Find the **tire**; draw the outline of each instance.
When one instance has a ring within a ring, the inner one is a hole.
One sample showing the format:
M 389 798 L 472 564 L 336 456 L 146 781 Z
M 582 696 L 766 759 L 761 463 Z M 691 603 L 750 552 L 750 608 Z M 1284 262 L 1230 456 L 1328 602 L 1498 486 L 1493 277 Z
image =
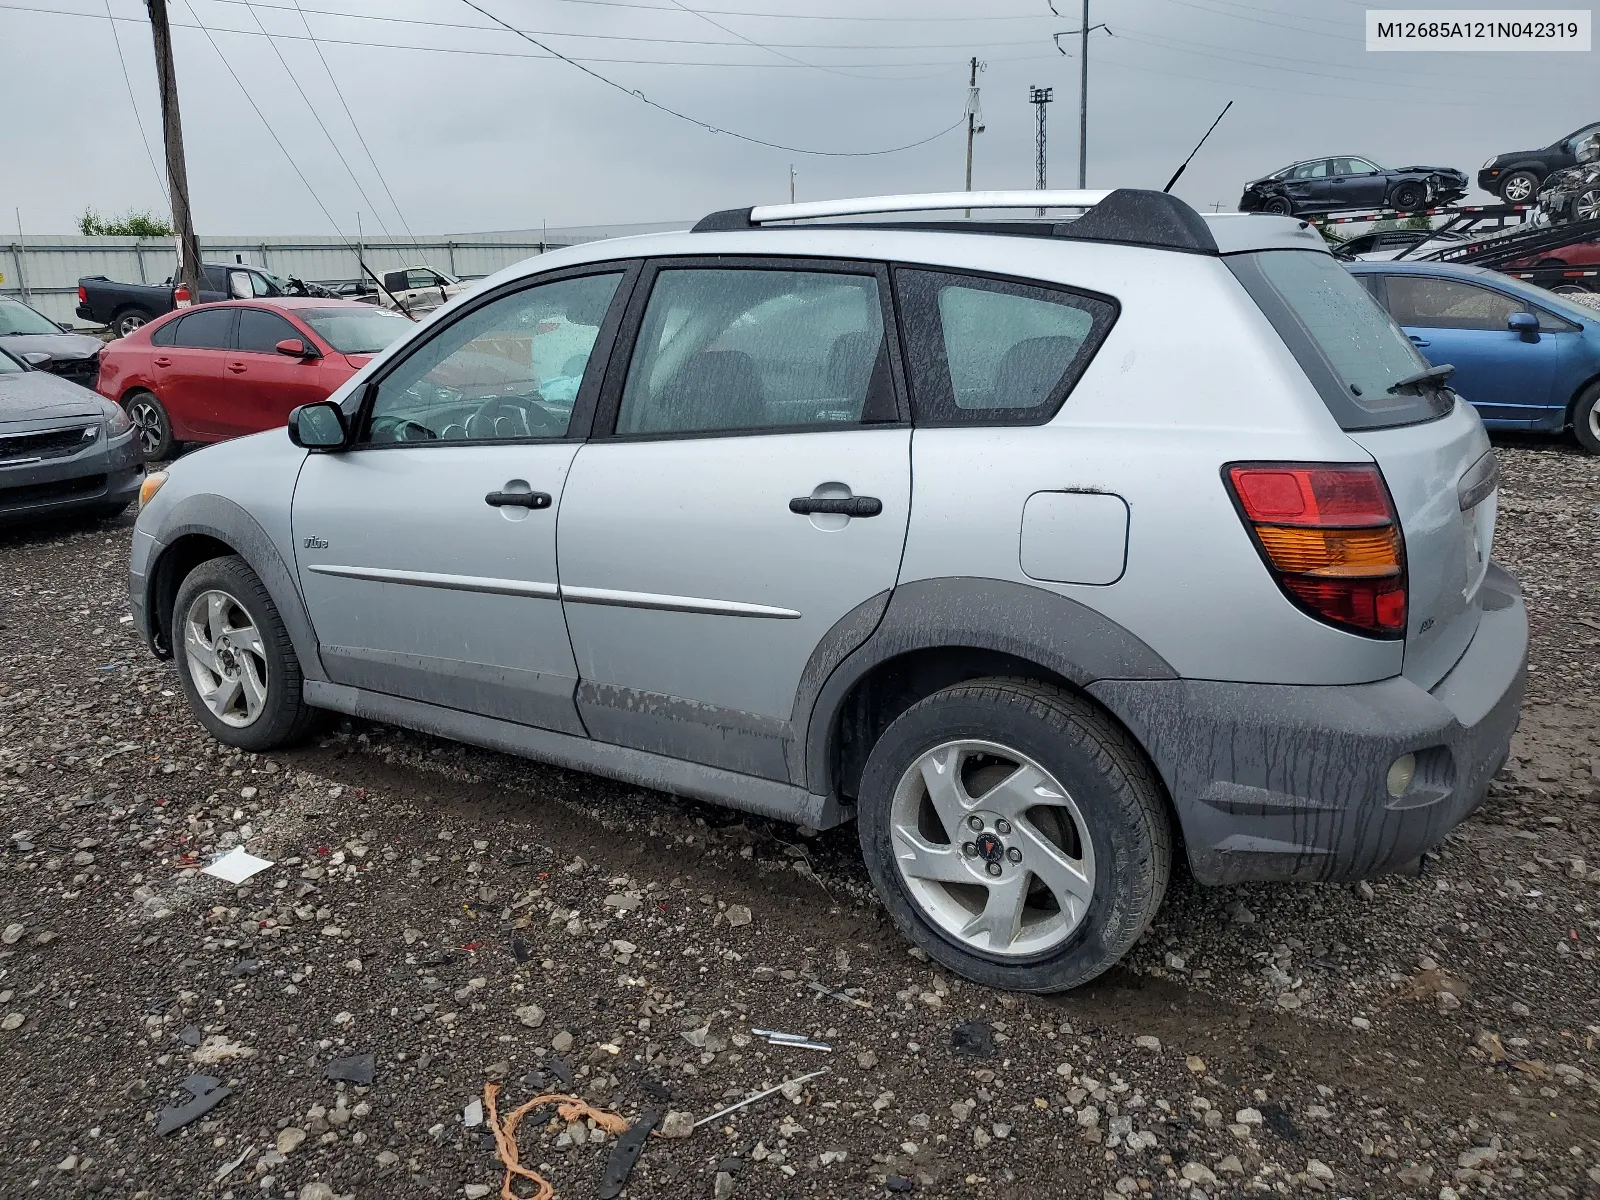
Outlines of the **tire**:
M 1592 220 L 1600 216 L 1600 187 L 1591 187 L 1575 197 L 1572 202 L 1571 216 L 1573 221 L 1583 221 Z
M 113 316 L 110 327 L 116 339 L 125 337 L 154 318 L 151 314 L 141 308 L 131 307 L 120 310 Z
M 1391 191 L 1391 207 L 1401 211 L 1410 211 L 1422 208 L 1427 201 L 1427 192 L 1423 185 L 1413 182 L 1406 182 L 1398 185 Z
M 165 461 L 173 457 L 176 448 L 170 418 L 158 397 L 147 391 L 138 391 L 129 394 L 124 400 L 124 406 L 135 427 L 140 444 L 147 461 Z
M 1161 787 L 1139 747 L 1098 708 L 1069 692 L 1024 680 L 988 679 L 953 686 L 920 701 L 892 723 L 870 752 L 859 790 L 858 833 L 868 871 L 893 921 L 907 938 L 952 972 L 986 986 L 1032 993 L 1059 992 L 1084 984 L 1114 965 L 1142 935 L 1160 907 L 1170 871 L 1172 836 Z M 942 797 L 948 818 L 940 817 L 925 781 L 931 777 L 956 781 Z
M 1531 202 L 1539 189 L 1540 179 L 1534 172 L 1527 170 L 1518 170 L 1509 173 L 1500 180 L 1499 193 L 1501 199 L 1508 204 L 1525 204 Z
M 1591 384 L 1580 393 L 1574 402 L 1572 413 L 1572 423 L 1574 435 L 1580 446 L 1590 454 L 1600 455 L 1600 380 Z
M 178 589 L 169 632 L 181 685 L 192 710 L 209 733 L 224 744 L 249 751 L 266 751 L 296 742 L 307 735 L 317 713 L 303 702 L 301 669 L 280 616 L 265 586 L 240 557 L 228 556 L 205 561 L 190 572 Z
M 1289 198 L 1281 196 L 1273 196 L 1267 198 L 1262 205 L 1262 212 L 1274 215 L 1290 216 L 1294 215 L 1293 203 Z

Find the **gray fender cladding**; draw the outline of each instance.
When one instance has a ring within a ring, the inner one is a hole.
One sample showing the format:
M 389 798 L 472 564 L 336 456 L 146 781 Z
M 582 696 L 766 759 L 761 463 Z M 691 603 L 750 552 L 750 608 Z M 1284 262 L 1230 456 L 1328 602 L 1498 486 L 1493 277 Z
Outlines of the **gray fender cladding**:
M 997 651 L 1037 665 L 1081 688 L 1098 679 L 1171 680 L 1176 677 L 1170 665 L 1138 637 L 1091 608 L 1047 589 L 1014 582 L 965 577 L 949 577 L 916 581 L 896 588 L 881 619 L 871 636 L 833 670 L 804 714 L 799 711 L 806 696 L 797 697 L 796 730 L 805 729 L 806 769 L 801 785 L 823 791 L 827 785 L 834 718 L 851 687 L 881 663 L 921 649 L 958 648 Z

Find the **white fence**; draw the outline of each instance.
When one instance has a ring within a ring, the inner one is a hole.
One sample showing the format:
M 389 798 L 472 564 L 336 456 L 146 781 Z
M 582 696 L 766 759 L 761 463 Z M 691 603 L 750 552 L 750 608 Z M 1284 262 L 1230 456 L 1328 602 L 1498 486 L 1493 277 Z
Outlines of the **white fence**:
M 75 315 L 78 279 L 98 275 L 124 282 L 160 284 L 175 270 L 176 255 L 172 239 L 64 236 L 18 236 L 0 244 L 0 294 L 25 300 L 55 321 L 83 324 Z M 549 249 L 610 237 L 685 228 L 685 222 L 646 225 L 600 226 L 427 237 L 363 242 L 359 251 L 368 266 L 379 273 L 407 266 L 429 265 L 466 279 L 481 277 Z M 355 244 L 333 237 L 265 238 L 201 237 L 202 261 L 252 264 L 279 275 L 326 283 L 354 282 L 360 275 Z

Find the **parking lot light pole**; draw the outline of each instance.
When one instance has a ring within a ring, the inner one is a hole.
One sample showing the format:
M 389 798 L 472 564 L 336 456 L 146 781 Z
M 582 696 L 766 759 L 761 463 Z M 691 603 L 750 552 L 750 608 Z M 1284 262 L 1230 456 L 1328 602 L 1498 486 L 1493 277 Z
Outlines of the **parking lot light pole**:
M 146 0 L 151 23 L 162 112 L 166 168 L 179 264 L 176 278 L 188 289 L 191 302 L 198 302 L 200 291 L 200 255 L 190 207 L 180 113 L 166 0 Z

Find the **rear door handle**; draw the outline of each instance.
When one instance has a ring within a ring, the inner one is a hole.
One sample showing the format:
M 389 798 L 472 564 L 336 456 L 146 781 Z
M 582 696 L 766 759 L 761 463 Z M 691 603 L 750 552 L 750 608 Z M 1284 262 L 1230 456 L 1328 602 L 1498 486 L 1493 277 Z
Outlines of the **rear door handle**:
M 553 502 L 551 495 L 541 492 L 514 492 L 496 491 L 486 494 L 485 501 L 488 505 L 496 507 L 519 507 L 535 510 L 550 508 Z
M 154 364 L 159 367 L 166 367 L 171 365 L 171 359 L 166 357 L 158 357 L 153 360 Z
M 1408 335 L 1409 340 L 1416 346 L 1423 347 L 1430 345 L 1430 342 L 1415 335 Z
M 875 497 L 862 495 L 840 498 L 795 497 L 789 501 L 789 510 L 798 515 L 834 514 L 852 517 L 873 517 L 881 514 L 883 507 L 881 500 Z
M 227 370 L 235 374 L 244 373 L 247 369 L 246 363 L 238 362 L 231 362 L 227 364 Z

